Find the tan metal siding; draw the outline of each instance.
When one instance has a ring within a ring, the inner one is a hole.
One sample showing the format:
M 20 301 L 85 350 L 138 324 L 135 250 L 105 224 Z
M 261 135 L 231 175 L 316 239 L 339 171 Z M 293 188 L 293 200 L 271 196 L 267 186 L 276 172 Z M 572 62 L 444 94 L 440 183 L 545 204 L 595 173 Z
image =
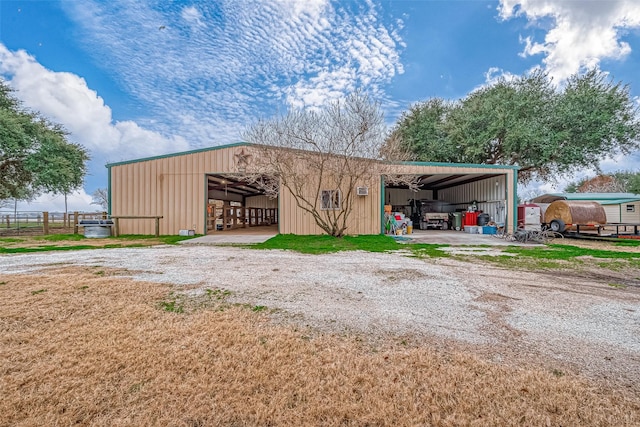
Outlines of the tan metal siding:
M 626 223 L 640 223 L 640 200 L 639 202 L 625 203 L 621 205 L 621 222 Z M 634 206 L 634 212 L 627 212 L 627 205 Z
M 204 175 L 209 174 L 235 172 L 235 155 L 241 146 L 232 147 L 111 166 L 111 201 L 112 215 L 143 216 L 160 215 L 164 217 L 160 222 L 160 234 L 177 234 L 178 230 L 185 228 L 194 228 L 198 234 L 204 233 L 205 216 L 205 200 Z M 355 197 L 353 211 L 347 230 L 348 234 L 376 234 L 380 233 L 381 209 L 380 181 L 358 184 L 369 188 L 369 196 Z M 280 231 L 284 233 L 305 234 L 321 234 L 322 230 L 316 225 L 312 216 L 297 207 L 295 200 L 289 192 L 283 188 L 280 195 L 279 206 Z M 454 173 L 475 174 L 498 173 L 507 175 L 508 192 L 507 211 L 515 208 L 515 201 L 511 195 L 511 187 L 513 180 L 513 171 L 501 169 L 443 166 L 397 165 L 397 173 L 414 174 L 450 174 Z M 153 234 L 154 222 L 150 220 L 123 220 L 120 225 L 122 234 Z M 456 198 L 464 198 L 464 191 L 472 191 L 462 188 Z M 504 186 L 501 190 L 504 198 Z
M 164 217 L 160 222 L 160 234 L 176 234 L 181 229 L 195 227 L 196 233 L 204 233 L 204 174 L 209 173 L 228 173 L 233 172 L 235 150 L 239 147 L 231 147 L 223 149 L 156 159 L 120 165 L 111 166 L 111 181 L 112 215 L 141 216 L 159 215 Z M 120 226 L 122 234 L 152 234 L 154 230 L 154 220 L 122 220 Z
M 365 234 L 380 234 L 380 228 L 381 207 L 380 202 L 380 181 L 367 182 L 359 183 L 358 186 L 368 187 L 368 196 L 359 196 L 355 195 L 355 190 L 353 195 L 354 199 L 353 211 L 347 224 L 347 233 L 352 235 Z
M 606 216 L 607 222 L 612 223 L 617 223 L 622 222 L 621 219 L 620 210 L 621 206 L 619 205 L 603 205 L 603 208 L 605 212 Z
M 353 209 L 347 223 L 347 234 L 355 235 L 358 234 L 378 234 L 380 231 L 380 196 L 379 183 L 372 182 L 370 183 L 362 183 L 358 186 L 367 186 L 369 189 L 369 196 L 357 196 L 353 193 Z M 322 234 L 323 230 L 317 225 L 312 215 L 297 207 L 295 200 L 288 190 L 282 188 L 280 198 L 280 232 L 284 234 Z M 343 197 L 346 197 L 346 191 L 343 189 Z M 326 189 L 331 189 L 328 185 Z

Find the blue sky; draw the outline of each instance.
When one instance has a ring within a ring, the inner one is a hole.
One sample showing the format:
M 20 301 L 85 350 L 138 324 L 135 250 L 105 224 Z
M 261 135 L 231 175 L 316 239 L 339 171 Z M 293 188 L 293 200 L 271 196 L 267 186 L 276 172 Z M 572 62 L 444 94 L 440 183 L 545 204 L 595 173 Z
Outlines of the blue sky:
M 222 0 L 218 1 L 142 0 L 0 1 L 0 72 L 26 106 L 65 126 L 72 140 L 88 147 L 92 158 L 85 188 L 71 199 L 72 209 L 91 209 L 89 194 L 98 187 L 106 187 L 106 163 L 239 141 L 246 126 L 258 118 L 267 118 L 293 107 L 313 107 L 362 87 L 380 101 L 389 125 L 411 104 L 436 96 L 455 100 L 501 76 L 519 75 L 537 66 L 547 70 L 559 84 L 571 74 L 594 65 L 629 85 L 633 97 L 640 97 L 640 0 L 563 1 L 555 0 L 445 1 Z M 639 154 L 603 161 L 604 169 L 638 168 Z M 35 209 L 45 205 L 61 206 L 59 199 L 43 196 L 30 205 Z

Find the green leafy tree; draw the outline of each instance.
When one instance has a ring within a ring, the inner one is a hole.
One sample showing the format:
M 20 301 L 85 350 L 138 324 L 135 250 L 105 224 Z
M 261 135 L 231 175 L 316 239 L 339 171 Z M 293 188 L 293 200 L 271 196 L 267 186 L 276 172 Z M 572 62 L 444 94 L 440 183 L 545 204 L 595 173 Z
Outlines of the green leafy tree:
M 32 117 L 24 113 L 1 107 L 0 112 L 0 177 L 0 199 L 4 200 L 18 198 L 29 189 L 33 176 L 33 171 L 29 169 L 25 161 L 32 151 L 34 141 L 30 134 L 33 132 Z
M 17 100 L 11 95 L 11 91 L 4 83 L 0 81 L 0 177 L 0 200 L 23 200 L 33 197 L 42 192 L 52 192 L 66 195 L 80 187 L 86 172 L 87 152 L 82 146 L 68 142 L 66 134 L 60 126 L 52 124 L 33 113 L 22 110 Z
M 613 177 L 614 176 L 618 182 L 620 182 L 625 192 L 640 194 L 640 171 L 618 171 L 613 173 Z
M 79 145 L 67 142 L 65 132 L 58 126 L 43 127 L 43 132 L 40 136 L 42 142 L 39 150 L 27 159 L 30 168 L 35 171 L 34 187 L 47 192 L 65 195 L 65 212 L 67 212 L 67 196 L 82 186 L 84 177 L 86 173 L 86 164 L 88 156 L 85 150 Z
M 516 165 L 520 167 L 519 178 L 524 183 L 533 178 L 548 179 L 588 167 L 598 167 L 600 160 L 616 153 L 628 153 L 639 148 L 640 124 L 637 110 L 629 94 L 628 87 L 612 81 L 599 71 L 593 70 L 585 74 L 571 77 L 563 89 L 557 90 L 548 76 L 540 70 L 511 80 L 503 79 L 489 86 L 476 90 L 460 101 L 452 102 L 436 99 L 415 105 L 399 119 L 394 133 L 401 136 L 408 149 L 420 160 L 431 161 Z
M 578 191 L 579 186 L 585 181 L 583 180 L 575 182 L 571 182 L 564 188 L 563 192 L 568 193 L 577 193 Z
M 583 75 L 575 75 L 570 78 L 554 111 L 556 120 L 553 127 L 557 150 L 556 161 L 560 172 L 570 172 L 578 168 L 597 167 L 604 157 L 620 152 L 626 154 L 638 148 L 638 139 L 640 135 L 640 123 L 638 117 L 638 111 L 635 107 L 627 86 L 612 81 L 604 74 L 596 70 L 592 70 Z
M 403 113 L 399 121 L 402 125 L 397 127 L 394 136 L 399 136 L 411 151 L 416 161 L 456 161 L 462 158 L 459 148 L 449 143 L 447 130 L 445 129 L 447 118 L 455 107 L 455 103 L 450 102 L 440 98 L 433 98 L 424 103 L 413 105 L 408 111 Z

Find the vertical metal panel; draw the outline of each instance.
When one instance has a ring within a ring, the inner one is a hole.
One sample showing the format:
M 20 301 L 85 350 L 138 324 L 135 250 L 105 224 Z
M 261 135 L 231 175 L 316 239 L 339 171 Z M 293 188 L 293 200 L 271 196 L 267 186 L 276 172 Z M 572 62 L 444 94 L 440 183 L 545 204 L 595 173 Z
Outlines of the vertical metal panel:
M 640 223 L 640 202 L 632 202 L 628 203 L 624 203 L 620 205 L 620 210 L 621 222 L 630 223 Z M 634 212 L 627 212 L 627 205 L 633 206 Z
M 258 195 L 260 196 L 255 196 L 247 197 L 245 203 L 246 207 L 259 208 L 263 209 L 274 208 L 278 208 L 278 203 L 277 199 L 272 199 L 268 197 L 263 195 Z
M 505 177 L 490 178 L 446 189 L 439 191 L 439 199 L 455 204 L 457 210 L 465 210 L 473 201 L 477 202 L 478 209 L 490 215 L 492 221 L 499 223 L 504 223 L 507 219 L 507 201 L 505 195 L 505 185 L 506 183 Z
M 161 215 L 164 217 L 160 222 L 162 234 L 176 234 L 180 228 L 192 228 L 195 224 L 196 232 L 203 233 L 205 221 L 204 212 L 204 182 L 203 177 L 205 173 L 219 173 L 232 172 L 233 158 L 235 147 L 225 149 L 154 159 L 132 163 L 111 166 L 112 215 L 149 216 Z M 121 222 L 121 233 L 126 234 L 152 234 L 154 230 L 153 220 L 126 220 Z
M 614 223 L 623 222 L 621 218 L 624 211 L 624 205 L 602 205 L 606 215 L 607 222 Z

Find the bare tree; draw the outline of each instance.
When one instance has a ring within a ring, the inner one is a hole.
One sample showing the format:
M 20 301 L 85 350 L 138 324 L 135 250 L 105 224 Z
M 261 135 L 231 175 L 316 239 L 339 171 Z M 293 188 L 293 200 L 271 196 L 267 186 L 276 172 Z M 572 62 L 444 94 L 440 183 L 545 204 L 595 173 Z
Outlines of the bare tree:
M 614 176 L 606 175 L 599 175 L 593 178 L 588 179 L 579 185 L 577 192 L 584 193 L 600 193 L 623 192 L 624 188 L 623 184 L 618 181 Z
M 103 188 L 97 188 L 92 194 L 92 200 L 91 205 L 97 205 L 101 207 L 103 211 L 108 211 L 108 193 L 107 189 Z
M 403 181 L 414 186 L 415 177 L 391 175 L 392 166 L 389 162 L 408 160 L 408 154 L 400 148 L 404 145 L 386 142 L 388 134 L 379 105 L 362 93 L 355 93 L 342 100 L 333 102 L 318 110 L 293 110 L 284 116 L 266 121 L 259 121 L 245 132 L 245 139 L 252 144 L 248 153 L 241 153 L 237 159 L 238 169 L 245 174 L 244 178 L 263 189 L 267 195 L 274 197 L 284 189 L 290 193 L 299 208 L 312 215 L 317 225 L 330 236 L 342 237 L 346 232 L 356 199 L 356 187 L 361 186 L 371 187 L 380 182 L 380 176 L 384 175 L 388 181 L 398 182 Z

